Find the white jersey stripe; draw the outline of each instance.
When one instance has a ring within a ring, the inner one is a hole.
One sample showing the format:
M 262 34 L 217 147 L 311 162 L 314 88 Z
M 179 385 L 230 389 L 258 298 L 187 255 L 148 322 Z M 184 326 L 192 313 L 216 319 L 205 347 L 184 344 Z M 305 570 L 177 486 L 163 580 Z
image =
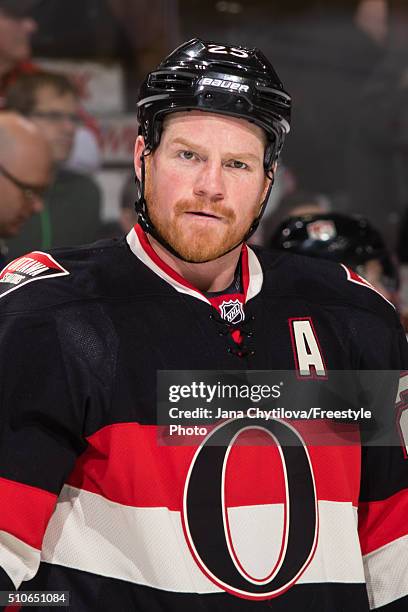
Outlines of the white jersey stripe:
M 254 297 L 261 291 L 263 282 L 263 273 L 261 265 L 256 255 L 252 249 L 247 245 L 248 258 L 249 278 L 249 283 L 246 296 L 246 302 L 247 302 Z
M 363 557 L 370 605 L 370 609 L 375 609 L 390 603 L 402 597 L 408 595 L 408 536 L 404 536 L 368 554 Z
M 22 581 L 27 581 L 34 577 L 38 570 L 40 562 L 40 550 L 30 546 L 18 538 L 0 529 L 0 566 L 8 575 L 17 590 L 20 586 Z
M 211 302 L 201 293 L 179 282 L 168 274 L 152 260 L 143 247 L 134 228 L 132 228 L 126 238 L 128 244 L 134 255 L 156 274 L 179 292 L 192 296 L 211 305 Z
M 221 592 L 219 588 L 203 575 L 190 554 L 183 532 L 180 513 L 163 508 L 139 508 L 122 505 L 108 500 L 96 494 L 65 485 L 46 532 L 42 554 L 43 561 L 169 591 L 201 594 Z M 321 536 L 312 562 L 300 579 L 299 583 L 321 583 L 325 582 L 364 583 L 364 572 L 356 526 L 356 511 L 350 503 L 319 501 L 319 512 Z M 275 541 L 280 538 L 283 512 L 281 504 L 268 505 L 239 507 L 228 509 L 235 548 L 245 566 L 255 574 L 262 576 L 273 565 L 278 546 Z M 271 527 L 270 533 L 259 531 L 259 525 L 263 525 L 266 516 Z

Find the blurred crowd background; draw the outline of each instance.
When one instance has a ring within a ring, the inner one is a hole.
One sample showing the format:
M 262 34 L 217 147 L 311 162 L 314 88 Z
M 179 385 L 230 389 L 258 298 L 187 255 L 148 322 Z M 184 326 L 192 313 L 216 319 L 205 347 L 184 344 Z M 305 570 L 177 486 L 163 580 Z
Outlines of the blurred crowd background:
M 292 230 L 279 225 L 290 215 L 329 214 L 319 232 L 316 224 L 304 236 L 332 244 L 333 232 L 354 231 L 352 226 L 340 225 L 330 215 L 362 215 L 378 234 L 372 252 L 392 262 L 395 281 L 393 300 L 404 315 L 408 310 L 408 3 L 403 0 L 83 0 L 0 0 L 0 115 L 0 184 L 0 235 L 3 262 L 32 250 L 85 243 L 100 238 L 120 235 L 135 222 L 133 207 L 136 193 L 132 163 L 134 141 L 137 134 L 136 108 L 137 90 L 144 75 L 158 64 L 162 57 L 181 42 L 197 36 L 209 40 L 260 47 L 271 60 L 293 100 L 293 121 L 265 218 L 254 238 L 254 243 L 290 246 L 290 241 L 278 240 L 284 230 L 286 238 Z M 7 138 L 19 132 L 10 111 L 33 123 L 50 145 L 50 178 L 30 176 L 28 169 L 15 169 Z M 11 189 L 18 190 L 28 206 L 13 225 L 2 211 L 11 206 Z M 369 242 L 373 235 L 356 228 L 357 235 Z

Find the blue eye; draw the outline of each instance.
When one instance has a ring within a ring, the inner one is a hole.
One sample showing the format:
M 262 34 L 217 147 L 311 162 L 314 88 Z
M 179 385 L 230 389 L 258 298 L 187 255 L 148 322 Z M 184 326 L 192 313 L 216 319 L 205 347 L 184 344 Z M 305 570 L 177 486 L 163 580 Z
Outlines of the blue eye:
M 181 158 L 186 160 L 190 160 L 194 159 L 195 155 L 194 152 L 193 152 L 189 150 L 183 150 L 185 151 L 180 151 L 179 154 Z
M 245 170 L 248 169 L 248 165 L 245 163 L 238 160 L 230 160 L 226 165 L 235 169 L 241 169 Z

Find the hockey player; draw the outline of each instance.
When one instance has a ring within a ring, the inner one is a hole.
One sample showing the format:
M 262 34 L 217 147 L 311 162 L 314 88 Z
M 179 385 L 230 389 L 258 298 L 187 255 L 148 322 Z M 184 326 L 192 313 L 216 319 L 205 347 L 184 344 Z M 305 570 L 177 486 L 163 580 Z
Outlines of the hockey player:
M 310 441 L 308 425 L 271 419 L 254 428 L 247 420 L 228 420 L 195 445 L 165 445 L 158 438 L 156 381 L 159 371 L 196 371 L 289 370 L 302 386 L 329 379 L 333 370 L 387 370 L 399 372 L 408 369 L 406 342 L 393 308 L 354 273 L 337 264 L 289 254 L 257 254 L 244 243 L 259 223 L 284 139 L 289 130 L 290 99 L 270 63 L 259 50 L 194 40 L 179 47 L 143 82 L 138 105 L 140 132 L 135 149 L 135 168 L 140 183 L 139 222 L 125 239 L 47 253 L 33 252 L 13 262 L 0 274 L 1 304 L 0 590 L 70 592 L 70 608 L 76 612 L 145 611 L 339 611 L 405 610 L 408 602 L 407 489 L 405 378 L 401 376 L 397 408 L 393 406 L 398 384 L 381 387 L 374 380 L 365 401 L 369 406 L 382 404 L 393 423 L 393 445 L 380 447 L 356 444 L 317 444 Z M 242 430 L 266 436 L 268 444 L 212 445 L 220 430 L 234 439 Z M 322 431 L 332 435 L 332 425 L 321 423 Z

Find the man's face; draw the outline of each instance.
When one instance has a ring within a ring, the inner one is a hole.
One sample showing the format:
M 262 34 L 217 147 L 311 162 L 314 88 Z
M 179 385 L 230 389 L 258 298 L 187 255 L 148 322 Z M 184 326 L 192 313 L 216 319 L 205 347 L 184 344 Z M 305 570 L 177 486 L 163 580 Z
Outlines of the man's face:
M 40 129 L 42 133 L 50 144 L 54 163 L 59 164 L 67 160 L 71 152 L 78 123 L 78 102 L 75 96 L 70 93 L 59 93 L 54 87 L 46 85 L 38 89 L 35 96 L 35 106 L 30 118 Z
M 31 54 L 31 42 L 30 44 L 31 35 L 35 32 L 37 27 L 35 22 L 30 18 L 16 18 L 9 16 L 0 10 L 0 62 L 4 62 L 11 67 L 16 64 L 29 58 Z
M 171 114 L 165 122 L 160 144 L 153 154 L 146 157 L 146 187 L 145 194 L 150 218 L 161 236 L 183 259 L 195 263 L 199 263 L 217 259 L 241 242 L 258 214 L 269 184 L 263 169 L 265 137 L 261 129 L 245 120 L 197 111 Z M 135 157 L 136 172 L 140 175 L 140 156 L 144 147 L 143 138 L 139 137 L 136 144 Z
M 41 212 L 43 208 L 43 193 L 51 181 L 51 160 L 49 151 L 45 146 L 37 148 L 22 146 L 17 147 L 15 154 L 9 159 L 2 161 L 1 165 L 12 178 L 5 176 L 0 170 L 0 237 L 4 238 L 13 237 L 21 231 L 23 225 L 33 214 Z M 15 180 L 24 184 L 25 188 L 14 183 Z

